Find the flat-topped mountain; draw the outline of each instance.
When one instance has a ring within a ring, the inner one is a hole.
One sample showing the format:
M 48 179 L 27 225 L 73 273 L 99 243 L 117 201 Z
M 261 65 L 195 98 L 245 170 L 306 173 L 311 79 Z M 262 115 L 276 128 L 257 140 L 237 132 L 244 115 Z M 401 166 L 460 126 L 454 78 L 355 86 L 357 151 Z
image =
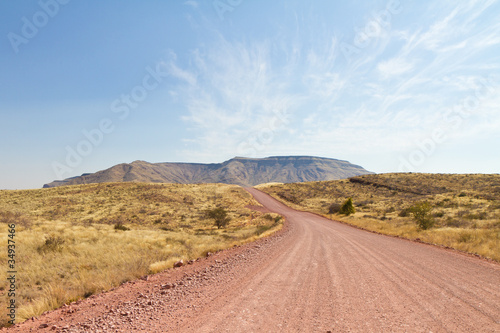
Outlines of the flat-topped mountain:
M 190 184 L 195 183 L 218 183 L 235 184 L 243 186 L 252 186 L 263 183 L 274 182 L 280 182 L 284 183 L 314 181 L 333 180 L 371 173 L 360 166 L 341 160 L 327 158 L 304 156 L 285 156 L 281 157 L 253 158 L 236 157 L 222 163 L 205 164 L 197 163 L 150 163 L 143 161 L 135 161 L 129 164 L 125 163 L 116 165 L 108 169 L 63 180 L 57 180 L 43 186 L 47 188 L 66 185 L 71 185 L 110 182 L 141 182 Z

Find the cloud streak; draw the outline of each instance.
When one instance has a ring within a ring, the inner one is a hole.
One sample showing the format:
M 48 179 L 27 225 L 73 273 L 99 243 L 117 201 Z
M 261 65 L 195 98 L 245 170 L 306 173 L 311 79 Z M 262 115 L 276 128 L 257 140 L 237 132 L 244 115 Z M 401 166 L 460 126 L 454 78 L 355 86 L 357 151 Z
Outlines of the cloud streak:
M 488 76 L 491 81 L 498 81 L 499 71 L 497 51 L 500 43 L 500 24 L 487 15 L 492 6 L 498 5 L 498 1 L 479 2 L 471 1 L 455 5 L 448 4 L 434 10 L 427 25 L 410 27 L 393 24 L 380 34 L 376 43 L 366 48 L 354 62 L 346 63 L 340 47 L 340 37 L 334 32 L 320 36 L 301 36 L 298 32 L 303 31 L 301 20 L 296 20 L 297 27 L 284 37 L 234 42 L 219 34 L 212 45 L 198 48 L 189 55 L 189 65 L 182 67 L 174 59 L 170 65 L 171 75 L 184 82 L 173 88 L 185 110 L 183 118 L 196 137 L 184 152 L 184 156 L 211 159 L 217 158 L 222 150 L 227 157 L 236 155 L 240 144 L 276 120 L 276 109 L 288 119 L 273 134 L 273 138 L 257 152 L 260 156 L 295 152 L 331 156 L 348 154 L 354 145 L 359 154 L 371 152 L 406 151 L 413 146 L 416 139 L 428 135 L 428 129 L 441 121 L 444 110 L 458 103 L 474 90 L 480 80 Z M 500 115 L 494 112 L 497 100 L 483 100 L 480 110 L 472 122 L 477 130 L 453 133 L 456 138 L 470 137 L 480 130 L 493 132 L 492 124 L 498 124 Z

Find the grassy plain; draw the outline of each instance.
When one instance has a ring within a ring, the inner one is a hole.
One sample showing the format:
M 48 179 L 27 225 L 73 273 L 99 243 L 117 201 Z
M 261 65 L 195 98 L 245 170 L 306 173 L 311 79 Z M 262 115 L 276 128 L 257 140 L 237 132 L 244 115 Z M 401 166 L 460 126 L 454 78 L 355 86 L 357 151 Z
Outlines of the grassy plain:
M 103 184 L 78 185 L 36 190 L 0 191 L 0 244 L 7 244 L 8 224 L 16 223 L 16 250 L 18 321 L 39 315 L 43 312 L 108 289 L 133 279 L 170 268 L 178 260 L 191 260 L 215 251 L 248 242 L 269 234 L 282 227 L 278 216 L 249 210 L 246 205 L 259 205 L 248 193 L 238 186 L 219 184 L 186 185 L 131 183 L 107 183 Z M 0 253 L 0 325 L 6 325 L 7 282 L 5 275 L 7 264 L 7 251 L 5 247 Z M 214 222 L 206 217 L 206 211 L 217 207 L 225 207 L 231 220 L 225 229 L 216 229 Z
M 332 219 L 337 220 L 369 230 L 410 239 L 419 239 L 425 242 L 449 247 L 500 261 L 500 175 L 477 175 L 396 173 L 359 176 L 343 180 L 302 183 L 280 184 L 264 184 L 257 187 L 292 207 L 317 213 Z M 430 213 L 435 227 L 422 231 L 416 224 L 409 208 L 420 202 L 428 201 L 432 209 Z M 330 212 L 330 208 L 343 204 L 351 196 L 357 213 L 347 216 Z

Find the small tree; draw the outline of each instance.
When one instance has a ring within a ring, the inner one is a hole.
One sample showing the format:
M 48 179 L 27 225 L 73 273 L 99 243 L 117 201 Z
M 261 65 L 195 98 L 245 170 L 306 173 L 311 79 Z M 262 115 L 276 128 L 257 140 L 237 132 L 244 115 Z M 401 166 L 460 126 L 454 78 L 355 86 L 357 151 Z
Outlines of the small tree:
M 219 229 L 226 226 L 231 219 L 227 216 L 227 213 L 225 209 L 221 207 L 220 207 L 209 210 L 207 213 L 207 216 L 215 221 L 215 224 L 217 227 Z
M 434 221 L 430 213 L 432 209 L 431 205 L 428 201 L 424 201 L 415 204 L 414 206 L 410 207 L 410 212 L 412 213 L 415 220 L 417 224 L 422 230 L 426 230 L 430 228 L 434 225 Z
M 355 209 L 352 200 L 352 198 L 348 198 L 340 208 L 339 213 L 342 214 L 349 216 L 347 215 L 353 214 L 355 213 Z

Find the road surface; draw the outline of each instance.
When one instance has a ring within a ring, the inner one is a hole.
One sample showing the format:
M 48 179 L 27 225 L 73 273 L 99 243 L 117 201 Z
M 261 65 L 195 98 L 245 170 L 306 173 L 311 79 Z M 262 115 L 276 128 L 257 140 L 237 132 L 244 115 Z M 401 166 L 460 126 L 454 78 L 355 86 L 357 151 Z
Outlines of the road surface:
M 295 211 L 256 189 L 247 189 L 266 209 L 284 215 L 288 225 L 278 235 L 241 247 L 222 252 L 185 267 L 119 288 L 115 291 L 92 297 L 76 306 L 73 314 L 61 313 L 60 309 L 32 322 L 32 327 L 45 323 L 46 328 L 64 332 L 135 332 L 344 332 L 500 332 L 500 265 L 453 251 L 364 231 L 308 213 Z

